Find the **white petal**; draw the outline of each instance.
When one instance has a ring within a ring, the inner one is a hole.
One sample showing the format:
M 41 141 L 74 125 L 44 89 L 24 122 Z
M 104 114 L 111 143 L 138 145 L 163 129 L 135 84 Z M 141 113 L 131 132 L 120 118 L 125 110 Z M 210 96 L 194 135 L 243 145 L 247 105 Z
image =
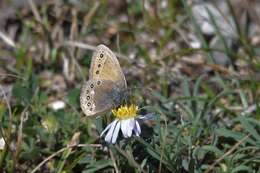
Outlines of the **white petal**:
M 138 121 L 135 121 L 135 128 L 134 129 L 135 135 L 139 137 L 139 136 L 141 133 L 141 129 L 139 124 Z
M 153 113 L 147 113 L 149 114 L 142 115 L 138 117 L 138 119 L 143 120 L 149 120 L 155 118 L 155 114 Z
M 129 120 L 128 125 L 128 129 L 127 132 L 128 130 L 127 134 L 129 138 L 130 137 L 132 136 L 132 132 L 135 126 L 135 122 L 134 118 L 130 119 Z
M 123 135 L 126 139 L 128 136 L 128 132 L 127 134 L 128 130 L 128 127 L 129 119 L 125 119 L 127 120 L 121 120 L 121 130 L 123 134 Z
M 114 122 L 114 121 L 108 125 L 101 133 L 100 137 L 102 137 L 105 132 L 109 129 Z
M 118 121 L 119 120 L 116 120 L 112 122 L 111 125 L 111 126 L 105 138 L 105 141 L 110 143 L 111 141 L 114 130 Z
M 112 143 L 114 144 L 115 143 L 118 136 L 119 130 L 120 130 L 121 122 L 119 121 L 116 126 L 114 132 L 112 136 Z

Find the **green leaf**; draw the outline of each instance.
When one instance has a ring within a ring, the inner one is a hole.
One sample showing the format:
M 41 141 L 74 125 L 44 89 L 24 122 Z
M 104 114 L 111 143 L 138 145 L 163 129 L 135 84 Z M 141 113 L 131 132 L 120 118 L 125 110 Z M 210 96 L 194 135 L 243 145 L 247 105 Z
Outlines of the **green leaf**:
M 256 140 L 260 140 L 260 136 L 252 124 L 250 124 L 248 120 L 244 117 L 241 116 L 237 119 L 239 119 L 241 123 L 245 130 L 249 132 Z
M 224 154 L 221 150 L 214 146 L 206 145 L 204 146 L 202 146 L 201 149 L 204 150 L 212 152 L 218 157 L 222 156 Z
M 249 167 L 244 165 L 239 165 L 239 166 L 234 168 L 234 170 L 233 168 L 231 173 L 241 172 L 242 171 L 246 171 L 250 173 L 254 171 Z
M 70 90 L 68 94 L 68 100 L 69 104 L 75 107 L 79 107 L 79 101 L 80 89 L 75 88 L 75 89 Z
M 17 84 L 18 85 L 14 85 L 13 92 L 14 97 L 16 97 L 17 98 L 19 102 L 23 102 L 27 104 L 31 99 L 33 94 L 29 88 L 26 88 L 21 86 Z
M 219 128 L 221 129 L 216 129 L 216 134 L 220 136 L 233 138 L 234 139 L 237 141 L 241 140 L 244 136 L 242 133 L 236 132 L 233 131 L 225 128 Z
M 248 99 L 247 100 L 246 95 L 241 91 L 243 90 L 239 90 L 239 94 L 242 102 L 243 108 L 247 108 L 249 106 L 247 101 Z
M 77 162 L 80 164 L 85 164 L 93 162 L 93 157 L 90 155 L 88 155 L 84 157 Z
M 201 75 L 196 81 L 195 85 L 194 86 L 193 92 L 193 96 L 196 96 L 194 97 L 199 96 L 199 91 L 203 77 L 205 76 L 203 75 Z

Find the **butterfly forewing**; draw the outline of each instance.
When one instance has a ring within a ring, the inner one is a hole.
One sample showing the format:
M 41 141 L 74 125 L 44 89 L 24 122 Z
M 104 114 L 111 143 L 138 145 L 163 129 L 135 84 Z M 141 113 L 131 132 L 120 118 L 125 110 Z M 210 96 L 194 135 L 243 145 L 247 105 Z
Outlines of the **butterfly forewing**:
M 99 45 L 94 52 L 92 59 L 90 71 L 90 79 L 101 79 L 114 81 L 123 86 L 120 86 L 126 88 L 126 83 L 124 74 L 123 73 L 119 63 L 116 57 L 112 51 L 110 49 L 103 45 Z
M 99 45 L 94 51 L 92 56 L 90 69 L 89 72 L 89 79 L 91 79 L 98 78 L 103 70 L 104 64 L 106 60 L 109 57 L 107 56 L 106 56 L 104 47 L 102 46 L 104 45 Z

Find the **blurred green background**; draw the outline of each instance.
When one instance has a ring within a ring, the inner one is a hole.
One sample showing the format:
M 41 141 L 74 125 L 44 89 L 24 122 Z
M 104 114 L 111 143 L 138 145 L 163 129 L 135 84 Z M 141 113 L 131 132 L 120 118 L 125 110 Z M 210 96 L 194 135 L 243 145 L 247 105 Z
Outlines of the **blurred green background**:
M 211 172 L 228 173 L 243 172 L 260 173 L 260 116 L 259 97 L 260 91 L 260 2 L 256 0 L 131 0 L 55 0 L 0 0 L 0 160 L 0 172 L 53 172 L 58 173 L 81 172 L 114 172 L 189 173 Z M 99 44 L 105 44 L 116 53 L 126 78 L 128 86 L 132 91 L 129 100 L 142 108 L 139 113 L 153 112 L 157 116 L 154 121 L 142 124 L 142 133 L 140 138 L 121 139 L 114 145 L 107 144 L 99 137 L 100 133 L 113 118 L 109 112 L 104 116 L 92 118 L 85 117 L 79 106 L 79 93 L 84 80 L 88 80 L 88 73 L 93 49 Z

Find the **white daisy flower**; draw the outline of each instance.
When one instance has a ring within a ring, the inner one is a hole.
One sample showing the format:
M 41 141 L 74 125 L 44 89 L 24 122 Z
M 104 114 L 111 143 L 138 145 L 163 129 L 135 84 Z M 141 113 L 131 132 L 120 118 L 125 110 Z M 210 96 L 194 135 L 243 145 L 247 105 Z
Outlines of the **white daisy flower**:
M 102 131 L 101 136 L 101 137 L 107 132 L 106 136 L 105 137 L 105 141 L 109 143 L 113 143 L 113 145 L 116 141 L 120 130 L 121 128 L 122 133 L 125 138 L 131 137 L 133 134 L 134 132 L 134 135 L 139 137 L 141 133 L 141 129 L 138 120 L 145 120 L 150 119 L 153 115 L 151 114 L 143 115 L 137 115 L 138 107 L 134 105 L 130 105 L 132 106 L 122 106 L 116 110 L 112 110 L 113 115 L 117 118 L 111 123 Z

